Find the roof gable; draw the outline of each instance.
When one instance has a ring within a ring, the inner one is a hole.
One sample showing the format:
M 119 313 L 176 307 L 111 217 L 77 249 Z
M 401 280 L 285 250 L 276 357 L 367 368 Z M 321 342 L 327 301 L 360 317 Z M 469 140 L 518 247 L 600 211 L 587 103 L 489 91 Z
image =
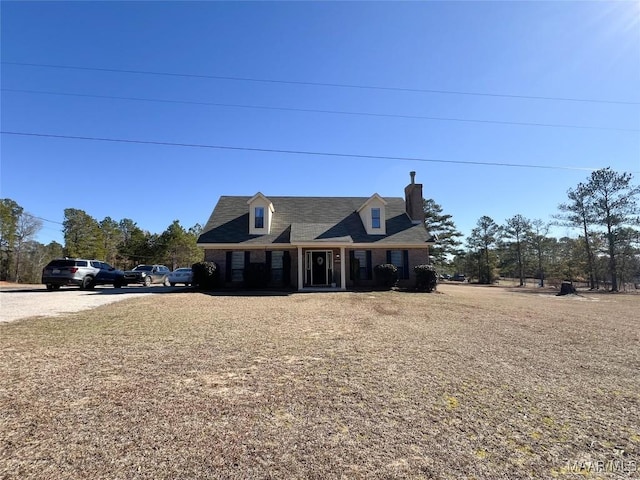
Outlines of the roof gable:
M 260 192 L 258 192 L 246 202 L 249 206 L 255 203 L 259 203 L 264 204 L 268 206 L 272 213 L 275 211 L 273 205 L 273 204 L 265 195 Z
M 375 193 L 365 201 L 357 210 L 358 214 L 359 213 L 365 209 L 368 205 L 378 203 L 376 204 L 381 204 L 385 207 L 387 205 L 387 201 L 386 201 L 376 193 Z

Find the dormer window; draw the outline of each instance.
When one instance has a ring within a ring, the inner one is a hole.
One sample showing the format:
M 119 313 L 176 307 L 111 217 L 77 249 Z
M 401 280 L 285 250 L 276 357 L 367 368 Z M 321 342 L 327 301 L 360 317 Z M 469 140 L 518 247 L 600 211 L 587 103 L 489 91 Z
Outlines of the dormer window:
M 247 201 L 249 213 L 249 234 L 254 235 L 265 235 L 271 233 L 271 227 L 275 210 L 272 202 L 261 193 L 259 192 Z
M 375 193 L 365 201 L 361 207 L 356 211 L 359 213 L 361 220 L 367 234 L 372 235 L 386 235 L 386 209 L 387 201 Z
M 371 211 L 371 225 L 373 229 L 380 229 L 381 227 L 381 213 L 380 208 L 372 208 Z
M 254 227 L 257 229 L 263 229 L 264 227 L 264 207 L 255 207 L 255 220 Z

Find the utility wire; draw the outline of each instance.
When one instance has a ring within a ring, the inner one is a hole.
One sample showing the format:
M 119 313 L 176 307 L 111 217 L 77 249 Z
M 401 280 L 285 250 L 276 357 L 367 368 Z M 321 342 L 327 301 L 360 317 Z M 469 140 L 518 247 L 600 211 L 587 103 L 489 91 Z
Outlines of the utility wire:
M 266 79 L 247 77 L 179 73 L 124 69 L 89 67 L 66 65 L 3 61 L 2 64 L 11 65 L 75 70 L 107 72 L 177 77 L 211 79 L 279 84 L 314 86 L 387 91 L 393 91 L 455 95 L 510 98 L 515 99 L 525 99 L 555 101 L 578 102 L 610 104 L 640 105 L 640 101 L 631 101 L 562 97 L 504 94 L 434 89 L 427 89 L 350 84 L 317 82 Z
M 115 96 L 88 94 L 18 89 L 2 88 L 1 91 L 34 94 L 90 98 L 147 102 L 224 107 L 281 111 L 311 113 L 315 113 L 386 118 L 411 119 L 456 122 L 491 124 L 559 128 L 602 130 L 639 133 L 640 129 L 609 127 L 586 126 L 580 125 L 525 122 L 504 121 L 480 119 L 470 119 L 413 115 L 393 114 L 317 109 L 312 109 L 244 104 L 235 104 L 195 101 L 135 97 Z
M 200 148 L 267 153 L 276 153 L 298 155 L 320 156 L 363 159 L 392 160 L 438 163 L 455 164 L 525 168 L 560 170 L 594 171 L 596 168 L 532 164 L 518 164 L 498 162 L 487 162 L 452 160 L 412 157 L 405 157 L 327 152 L 259 148 L 216 145 L 166 142 L 98 137 L 63 135 L 29 132 L 0 131 L 0 134 L 20 136 L 79 140 L 151 145 L 196 148 Z
M 32 215 L 34 218 L 47 222 L 58 224 L 60 225 L 64 225 L 63 223 L 51 220 L 41 217 Z

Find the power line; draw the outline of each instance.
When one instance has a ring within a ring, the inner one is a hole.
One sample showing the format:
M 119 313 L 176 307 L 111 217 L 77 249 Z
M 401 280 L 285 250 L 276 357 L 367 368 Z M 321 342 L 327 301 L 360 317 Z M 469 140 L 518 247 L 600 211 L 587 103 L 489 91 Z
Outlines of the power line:
M 509 167 L 560 170 L 594 171 L 596 168 L 532 164 L 517 164 L 498 162 L 488 162 L 453 160 L 412 157 L 405 157 L 327 152 L 275 149 L 244 147 L 204 144 L 177 143 L 173 142 L 139 140 L 80 136 L 48 134 L 44 133 L 26 132 L 0 131 L 0 134 L 20 136 L 79 140 L 151 145 L 214 149 L 238 151 L 247 151 L 265 153 L 275 153 L 299 155 L 319 156 L 364 159 L 409 161 L 454 164 Z
M 177 77 L 210 79 L 280 84 L 299 85 L 329 87 L 386 91 L 394 91 L 420 93 L 490 97 L 539 100 L 595 103 L 608 104 L 640 105 L 640 101 L 631 101 L 562 97 L 504 94 L 436 89 L 427 89 L 350 84 L 267 79 L 247 77 L 164 72 L 141 70 L 89 67 L 66 65 L 1 61 L 2 64 L 11 65 L 75 70 L 107 72 Z
M 196 101 L 149 98 L 101 95 L 63 92 L 56 92 L 33 90 L 2 88 L 2 91 L 35 94 L 79 97 L 118 100 L 165 103 L 174 104 L 196 105 L 224 107 L 297 112 L 330 114 L 354 116 L 363 116 L 383 118 L 394 118 L 457 122 L 525 126 L 580 129 L 616 131 L 638 133 L 640 129 L 609 127 L 586 126 L 582 125 L 523 122 L 506 121 L 479 119 L 470 119 L 413 115 L 347 111 L 318 109 L 311 109 L 243 104 L 236 104 Z
M 51 220 L 39 216 L 31 215 L 35 218 L 46 222 L 54 223 L 60 225 L 64 225 L 63 223 Z

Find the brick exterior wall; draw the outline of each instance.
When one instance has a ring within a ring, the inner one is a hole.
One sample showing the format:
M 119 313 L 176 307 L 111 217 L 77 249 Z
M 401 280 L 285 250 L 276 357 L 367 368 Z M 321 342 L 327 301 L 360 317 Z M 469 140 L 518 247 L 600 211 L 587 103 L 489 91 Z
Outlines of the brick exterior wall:
M 205 261 L 217 263 L 219 270 L 221 283 L 226 287 L 237 287 L 238 285 L 231 282 L 225 282 L 227 267 L 226 262 L 227 256 L 227 252 L 232 250 L 205 249 Z M 290 286 L 286 288 L 297 288 L 297 249 L 281 249 L 278 251 L 289 251 L 291 263 L 290 268 Z M 250 263 L 266 263 L 266 250 L 258 249 L 250 250 Z M 270 285 L 270 287 L 281 287 L 281 285 Z M 243 249 L 237 249 L 240 251 L 246 251 Z
M 409 288 L 415 285 L 416 280 L 413 268 L 417 265 L 429 263 L 428 254 L 428 248 L 415 249 L 386 248 L 382 249 L 353 249 L 356 250 L 371 250 L 371 254 L 372 270 L 376 265 L 387 264 L 387 250 L 408 250 L 408 255 L 409 279 L 402 279 L 398 281 L 398 286 L 405 288 Z M 350 250 L 347 250 L 345 254 L 347 265 L 347 288 L 356 286 L 350 276 L 351 267 L 350 262 Z M 358 286 L 365 287 L 371 287 L 375 285 L 375 274 L 371 280 L 361 279 L 357 281 Z
M 344 257 L 337 260 L 341 250 L 328 248 L 333 252 L 334 264 L 334 274 L 337 286 L 340 287 L 340 272 L 341 262 L 345 262 L 346 278 L 346 288 L 362 287 L 366 288 L 375 286 L 375 274 L 371 280 L 363 279 L 357 280 L 357 286 L 351 278 L 350 251 L 357 249 L 345 249 Z M 428 249 L 426 247 L 417 249 L 396 249 L 400 250 L 408 250 L 409 279 L 399 279 L 398 286 L 405 288 L 412 288 L 415 284 L 415 273 L 413 269 L 416 265 L 429 263 L 428 256 Z M 228 287 L 239 286 L 225 281 L 227 267 L 226 262 L 227 250 L 205 249 L 205 261 L 214 262 L 218 265 L 221 282 Z M 290 254 L 290 288 L 298 289 L 298 256 L 297 249 L 282 249 Z M 391 248 L 365 249 L 356 250 L 371 250 L 371 256 L 372 268 L 378 265 L 387 263 L 387 250 L 395 250 Z M 266 250 L 249 250 L 251 263 L 266 263 Z M 303 262 L 305 257 L 307 249 L 303 249 Z M 270 286 L 277 289 L 280 285 L 270 285 Z M 322 250 L 320 248 L 308 250 Z

